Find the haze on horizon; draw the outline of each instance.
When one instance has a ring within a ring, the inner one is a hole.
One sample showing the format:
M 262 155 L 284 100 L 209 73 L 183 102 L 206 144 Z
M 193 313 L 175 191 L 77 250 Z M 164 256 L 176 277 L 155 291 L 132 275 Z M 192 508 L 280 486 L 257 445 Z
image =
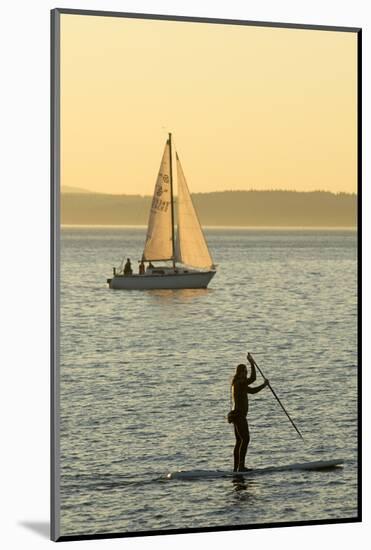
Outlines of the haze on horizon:
M 101 193 L 152 195 L 167 133 L 171 131 L 192 194 L 231 190 L 270 190 L 279 189 L 303 191 L 321 190 L 351 193 L 357 192 L 357 82 L 356 75 L 357 36 L 352 33 L 131 19 L 63 14 L 61 18 L 61 182 L 63 186 L 77 187 Z

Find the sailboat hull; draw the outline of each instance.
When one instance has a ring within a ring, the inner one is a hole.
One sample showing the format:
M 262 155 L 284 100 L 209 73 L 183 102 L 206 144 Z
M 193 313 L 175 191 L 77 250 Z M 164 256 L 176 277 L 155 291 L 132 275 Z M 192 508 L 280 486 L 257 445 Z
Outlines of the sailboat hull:
M 122 276 L 116 276 L 106 280 L 111 289 L 134 290 L 169 289 L 191 289 L 206 288 L 215 274 L 215 271 L 208 271 L 206 272 L 196 271 L 185 273 L 176 273 L 150 274 Z

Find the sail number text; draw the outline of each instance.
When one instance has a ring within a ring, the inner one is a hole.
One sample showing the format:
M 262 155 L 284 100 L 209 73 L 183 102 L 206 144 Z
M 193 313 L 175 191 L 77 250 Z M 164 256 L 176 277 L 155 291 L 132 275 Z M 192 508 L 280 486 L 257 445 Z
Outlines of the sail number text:
M 152 206 L 151 205 L 152 210 L 167 212 L 170 203 L 169 201 L 165 201 L 156 197 L 153 197 Z

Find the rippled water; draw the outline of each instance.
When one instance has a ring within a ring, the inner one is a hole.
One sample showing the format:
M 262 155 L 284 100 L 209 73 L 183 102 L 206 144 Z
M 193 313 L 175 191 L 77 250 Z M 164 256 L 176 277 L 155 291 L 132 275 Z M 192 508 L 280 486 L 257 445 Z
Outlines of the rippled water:
M 145 228 L 66 228 L 62 229 L 61 318 L 61 535 L 70 535 L 176 529 L 349 518 L 357 515 L 357 342 L 356 233 L 352 231 L 212 229 L 205 231 L 219 271 L 207 290 L 147 291 L 110 291 L 105 282 L 122 256 L 139 259 L 144 241 Z M 164 481 L 160 475 L 176 469 L 228 469 L 232 467 L 233 429 L 224 419 L 230 407 L 229 385 L 237 363 L 245 360 L 246 349 L 251 351 L 305 437 L 306 445 L 302 443 L 268 389 L 251 396 L 249 413 L 251 437 L 247 464 L 252 467 L 343 457 L 346 461 L 344 469 L 324 472 L 277 472 L 235 482 L 230 479 L 186 481 Z

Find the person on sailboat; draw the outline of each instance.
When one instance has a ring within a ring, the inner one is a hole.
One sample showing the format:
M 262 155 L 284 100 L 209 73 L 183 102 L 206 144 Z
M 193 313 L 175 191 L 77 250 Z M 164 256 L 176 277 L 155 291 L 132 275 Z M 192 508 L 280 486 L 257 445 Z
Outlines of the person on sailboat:
M 143 261 L 142 259 L 139 265 L 139 274 L 141 275 L 145 273 L 145 265 Z
M 254 394 L 259 392 L 270 383 L 266 378 L 261 385 L 252 388 L 251 385 L 256 379 L 256 369 L 252 358 L 248 353 L 247 358 L 251 367 L 251 373 L 249 377 L 247 375 L 247 368 L 245 364 L 239 364 L 236 369 L 232 382 L 232 390 L 234 405 L 232 413 L 232 420 L 234 427 L 236 441 L 234 449 L 234 471 L 248 471 L 245 465 L 245 459 L 250 439 L 249 428 L 247 419 L 248 407 L 248 394 Z
M 130 259 L 131 258 L 127 258 L 127 260 L 124 267 L 124 275 L 132 275 L 133 271 L 132 270 Z

